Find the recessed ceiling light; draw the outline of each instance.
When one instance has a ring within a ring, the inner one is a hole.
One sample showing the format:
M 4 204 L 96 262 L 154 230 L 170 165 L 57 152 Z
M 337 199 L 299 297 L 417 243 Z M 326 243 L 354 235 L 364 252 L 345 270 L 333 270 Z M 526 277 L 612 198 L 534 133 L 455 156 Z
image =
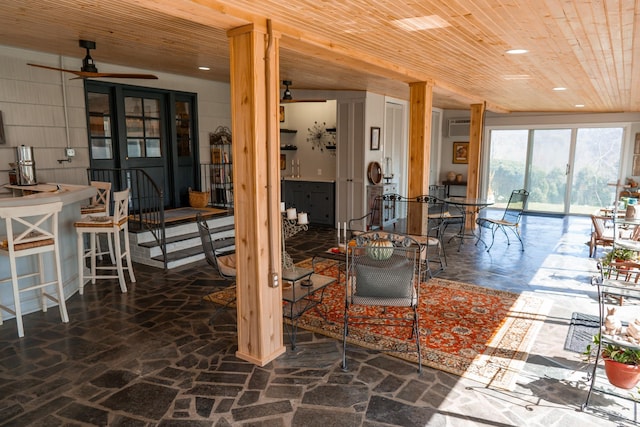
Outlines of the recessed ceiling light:
M 586 106 L 583 104 L 576 104 L 575 107 L 578 108 L 583 108 Z
M 444 19 L 437 15 L 431 15 L 429 16 L 424 16 L 420 17 L 408 18 L 396 20 L 391 21 L 391 23 L 404 30 L 409 31 L 416 31 L 440 28 L 447 27 L 451 25 Z
M 568 89 L 564 87 L 563 87 L 554 87 L 553 90 L 556 91 L 564 91 Z
M 528 50 L 526 49 L 517 48 L 515 49 L 511 49 L 506 51 L 507 54 L 521 54 L 528 53 Z
M 198 67 L 199 70 L 205 71 L 209 71 L 210 69 L 210 67 L 202 66 Z

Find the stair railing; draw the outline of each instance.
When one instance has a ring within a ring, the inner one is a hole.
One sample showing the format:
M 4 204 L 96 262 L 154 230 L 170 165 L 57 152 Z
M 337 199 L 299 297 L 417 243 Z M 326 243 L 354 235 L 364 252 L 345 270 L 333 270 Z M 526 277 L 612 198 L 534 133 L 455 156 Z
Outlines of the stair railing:
M 166 271 L 168 261 L 167 257 L 163 191 L 143 169 L 127 168 L 113 169 L 91 168 L 87 170 L 90 181 L 97 181 L 112 182 L 112 191 L 119 191 L 125 188 L 130 189 L 129 202 L 129 230 L 134 231 L 149 231 L 162 251 L 164 268 Z

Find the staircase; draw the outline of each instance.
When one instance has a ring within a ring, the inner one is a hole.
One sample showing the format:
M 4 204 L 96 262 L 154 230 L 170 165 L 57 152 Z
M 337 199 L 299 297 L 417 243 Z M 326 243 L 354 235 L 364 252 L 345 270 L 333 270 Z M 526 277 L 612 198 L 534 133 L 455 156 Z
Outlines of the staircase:
M 205 258 L 196 222 L 189 222 L 172 226 L 166 225 L 166 249 L 167 253 L 166 268 L 170 269 L 196 262 Z M 144 231 L 138 233 L 130 232 L 130 244 L 133 261 L 139 263 L 159 268 L 165 268 L 165 261 L 159 244 L 150 232 Z M 216 217 L 207 220 L 212 235 L 212 239 L 218 241 L 219 247 L 234 249 L 234 217 L 232 216 Z

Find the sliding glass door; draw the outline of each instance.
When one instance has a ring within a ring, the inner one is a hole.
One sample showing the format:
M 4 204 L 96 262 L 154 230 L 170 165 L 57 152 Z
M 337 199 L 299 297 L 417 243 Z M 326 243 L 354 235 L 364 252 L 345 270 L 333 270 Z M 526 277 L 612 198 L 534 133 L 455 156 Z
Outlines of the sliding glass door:
M 622 146 L 623 128 L 584 128 L 577 130 L 576 149 L 572 187 L 570 213 L 591 214 L 596 208 L 610 205 L 616 200 L 616 188 L 610 184 L 617 181 L 619 174 Z
M 608 184 L 617 181 L 619 173 L 623 133 L 623 127 L 582 128 L 569 127 L 557 129 L 516 129 L 494 130 L 490 131 L 487 196 L 496 200 L 495 207 L 504 207 L 513 189 L 524 188 L 531 192 L 526 209 L 530 211 L 560 214 L 589 214 L 600 207 L 610 205 L 615 199 L 615 187 Z
M 549 129 L 547 130 L 533 130 L 532 133 L 528 180 L 528 188 L 530 192 L 528 203 L 528 210 L 553 213 L 564 213 L 566 208 L 566 191 L 569 172 L 571 141 L 571 129 Z

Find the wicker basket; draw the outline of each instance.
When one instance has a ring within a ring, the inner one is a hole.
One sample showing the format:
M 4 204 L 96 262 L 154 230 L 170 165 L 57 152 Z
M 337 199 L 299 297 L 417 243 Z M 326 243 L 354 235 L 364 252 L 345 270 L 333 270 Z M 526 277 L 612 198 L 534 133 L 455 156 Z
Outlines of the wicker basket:
M 205 208 L 208 204 L 210 192 L 204 192 L 194 191 L 189 188 L 189 203 L 191 207 L 198 208 Z

